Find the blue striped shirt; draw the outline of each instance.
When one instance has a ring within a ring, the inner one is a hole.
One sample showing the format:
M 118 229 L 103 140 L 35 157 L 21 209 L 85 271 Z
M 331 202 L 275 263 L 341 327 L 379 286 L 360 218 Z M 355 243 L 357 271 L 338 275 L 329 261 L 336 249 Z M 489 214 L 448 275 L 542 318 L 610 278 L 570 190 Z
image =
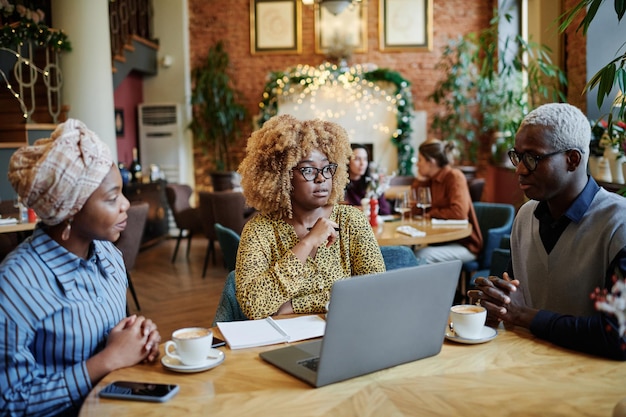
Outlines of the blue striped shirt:
M 0 415 L 40 415 L 75 414 L 92 387 L 85 363 L 87 359 L 104 348 L 109 331 L 125 317 L 127 280 L 121 252 L 110 242 L 94 240 L 87 261 L 69 252 L 48 236 L 41 228 L 37 227 L 32 236 L 6 257 L 0 267 Z

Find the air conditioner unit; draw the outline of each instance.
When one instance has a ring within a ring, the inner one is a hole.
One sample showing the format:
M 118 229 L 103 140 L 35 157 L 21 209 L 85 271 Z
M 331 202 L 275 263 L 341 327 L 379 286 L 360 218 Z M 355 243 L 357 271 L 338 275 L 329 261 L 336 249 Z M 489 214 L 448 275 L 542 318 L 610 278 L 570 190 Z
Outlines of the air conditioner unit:
M 149 164 L 157 164 L 164 174 L 167 181 L 173 183 L 182 182 L 180 167 L 184 165 L 183 154 L 183 131 L 181 115 L 181 105 L 174 103 L 165 103 L 161 104 L 138 104 L 139 146 L 142 166 L 144 170 L 144 175 L 149 175 Z

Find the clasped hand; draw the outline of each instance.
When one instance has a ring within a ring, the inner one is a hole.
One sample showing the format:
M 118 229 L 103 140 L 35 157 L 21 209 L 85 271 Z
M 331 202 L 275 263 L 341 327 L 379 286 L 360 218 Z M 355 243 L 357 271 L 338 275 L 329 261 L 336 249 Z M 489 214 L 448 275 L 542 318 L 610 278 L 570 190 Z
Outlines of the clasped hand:
M 478 303 L 486 308 L 488 312 L 488 321 L 492 324 L 496 321 L 505 321 L 517 324 L 525 307 L 522 296 L 518 292 L 518 288 L 521 283 L 517 280 L 511 280 L 505 271 L 502 279 L 495 276 L 483 277 L 477 278 L 475 282 L 477 289 L 468 291 L 468 295 L 471 301 Z
M 157 327 L 152 321 L 141 316 L 133 315 L 124 319 L 113 328 L 107 341 L 107 348 L 115 349 L 118 353 L 123 355 L 128 361 L 125 366 L 131 365 L 143 360 L 151 362 L 157 359 L 159 354 L 158 345 L 161 339 Z

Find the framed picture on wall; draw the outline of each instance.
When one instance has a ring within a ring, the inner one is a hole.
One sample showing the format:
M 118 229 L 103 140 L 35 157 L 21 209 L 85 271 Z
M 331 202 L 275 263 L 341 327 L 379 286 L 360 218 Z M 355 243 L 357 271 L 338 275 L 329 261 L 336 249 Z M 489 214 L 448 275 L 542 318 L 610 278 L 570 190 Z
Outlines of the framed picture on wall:
M 124 110 L 120 108 L 116 108 L 114 111 L 115 119 L 115 128 L 116 136 L 123 136 L 124 134 L 124 129 L 125 125 L 124 120 Z
M 302 43 L 301 30 L 301 0 L 250 0 L 250 30 L 251 54 L 262 54 L 266 53 L 277 54 L 297 54 L 301 52 Z
M 364 2 L 354 3 L 337 15 L 333 14 L 322 5 L 315 4 L 315 49 L 317 54 L 326 54 L 330 53 L 344 55 L 348 55 L 352 52 L 362 53 L 367 51 L 367 7 Z M 345 53 L 340 53 L 342 48 Z
M 380 0 L 379 24 L 380 48 L 383 51 L 430 51 L 432 48 L 432 6 L 433 8 L 432 0 Z

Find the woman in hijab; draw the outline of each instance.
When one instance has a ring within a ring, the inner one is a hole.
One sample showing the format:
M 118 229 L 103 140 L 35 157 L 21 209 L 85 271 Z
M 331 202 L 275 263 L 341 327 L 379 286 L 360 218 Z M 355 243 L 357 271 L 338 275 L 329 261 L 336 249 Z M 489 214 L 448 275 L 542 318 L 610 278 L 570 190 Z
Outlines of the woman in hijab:
M 37 415 L 72 415 L 77 413 L 85 397 L 99 380 L 113 370 L 157 359 L 160 336 L 153 321 L 139 316 L 125 317 L 127 282 L 122 255 L 113 243 L 125 228 L 129 203 L 122 193 L 122 179 L 106 145 L 79 120 L 70 119 L 55 129 L 50 138 L 40 139 L 32 145 L 18 149 L 10 159 L 9 180 L 25 205 L 34 210 L 41 220 L 31 236 L 6 257 L 0 267 L 0 374 L 0 408 L 12 414 Z

